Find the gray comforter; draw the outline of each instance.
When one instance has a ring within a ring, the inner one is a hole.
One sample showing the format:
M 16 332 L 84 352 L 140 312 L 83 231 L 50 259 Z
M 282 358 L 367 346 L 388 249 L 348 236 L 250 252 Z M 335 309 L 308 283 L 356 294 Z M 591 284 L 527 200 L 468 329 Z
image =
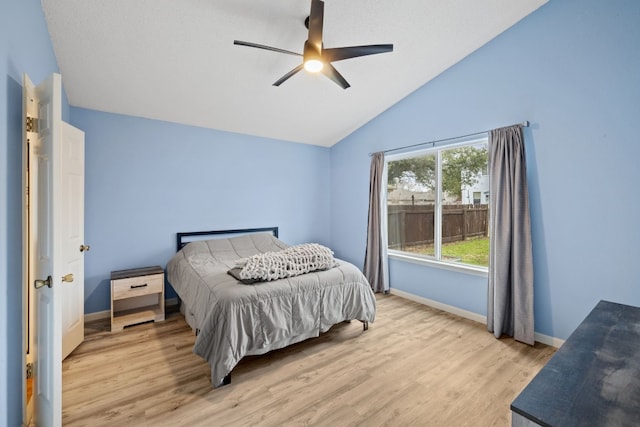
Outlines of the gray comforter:
M 259 253 L 284 249 L 287 245 L 268 233 L 258 233 L 231 238 L 190 242 L 167 263 L 167 278 L 183 303 L 184 314 L 191 327 L 199 331 L 193 351 L 207 361 L 211 368 L 211 382 L 217 387 L 244 356 L 262 354 L 318 335 L 337 323 L 347 320 L 374 321 L 376 305 L 374 294 L 362 273 L 352 264 L 339 260 L 337 266 L 328 270 L 314 272 L 290 278 L 252 284 L 242 284 L 226 273 L 238 260 Z

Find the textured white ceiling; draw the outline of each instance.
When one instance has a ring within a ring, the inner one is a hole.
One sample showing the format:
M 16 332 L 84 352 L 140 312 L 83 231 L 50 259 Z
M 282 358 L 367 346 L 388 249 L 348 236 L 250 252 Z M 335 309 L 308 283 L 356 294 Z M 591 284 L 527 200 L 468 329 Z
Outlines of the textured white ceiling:
M 325 0 L 324 48 L 371 44 L 394 43 L 394 52 L 334 62 L 334 66 L 352 85 L 345 91 L 322 75 L 300 72 L 277 88 L 272 83 L 301 62 L 298 57 L 233 44 L 234 38 L 302 53 L 307 31 L 303 23 L 309 12 L 310 0 L 41 0 L 69 102 L 73 106 L 322 146 L 331 146 L 544 4 L 543 0 Z

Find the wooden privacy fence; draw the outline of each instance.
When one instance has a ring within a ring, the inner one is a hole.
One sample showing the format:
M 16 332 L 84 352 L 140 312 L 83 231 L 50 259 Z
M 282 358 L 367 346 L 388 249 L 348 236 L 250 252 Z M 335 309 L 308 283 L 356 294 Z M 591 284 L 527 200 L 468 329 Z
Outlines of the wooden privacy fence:
M 402 250 L 413 246 L 434 244 L 434 205 L 388 205 L 388 240 L 389 248 Z M 465 240 L 469 238 L 488 236 L 488 226 L 489 222 L 488 213 L 488 205 L 443 205 L 442 220 L 442 242 L 446 243 Z

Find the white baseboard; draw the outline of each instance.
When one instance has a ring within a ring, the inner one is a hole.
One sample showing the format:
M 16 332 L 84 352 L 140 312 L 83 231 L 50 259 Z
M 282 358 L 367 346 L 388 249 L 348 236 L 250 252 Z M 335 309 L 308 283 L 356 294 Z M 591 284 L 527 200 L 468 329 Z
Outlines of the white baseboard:
M 485 316 L 469 311 L 453 306 L 419 296 L 403 291 L 397 289 L 391 288 L 390 293 L 422 304 L 454 314 L 464 318 L 478 322 L 486 325 L 486 316 Z
M 105 310 L 103 311 L 96 312 L 90 313 L 85 313 L 84 317 L 84 321 L 86 322 L 90 322 L 110 318 L 111 314 L 111 310 Z
M 85 313 L 84 318 L 84 322 L 88 322 L 105 319 L 109 319 L 111 316 L 111 310 L 106 310 L 90 313 Z M 175 298 L 165 299 L 165 308 L 169 306 L 178 305 L 178 297 Z
M 534 336 L 535 341 L 551 346 L 557 348 L 559 348 L 564 344 L 565 340 L 538 333 L 536 332 Z
M 412 301 L 414 301 L 440 310 L 451 313 L 464 318 L 481 323 L 486 325 L 487 321 L 485 316 L 466 310 L 426 298 L 422 297 L 403 291 L 397 289 L 391 288 L 390 293 Z M 534 337 L 535 341 L 558 348 L 564 344 L 564 340 L 535 332 Z

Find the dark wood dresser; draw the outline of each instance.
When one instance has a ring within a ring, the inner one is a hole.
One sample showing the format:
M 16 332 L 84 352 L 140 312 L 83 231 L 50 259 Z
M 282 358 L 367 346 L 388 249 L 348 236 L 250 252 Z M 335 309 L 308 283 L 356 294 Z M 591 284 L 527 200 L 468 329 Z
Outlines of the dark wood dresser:
M 640 308 L 601 300 L 564 344 L 530 383 L 512 403 L 512 426 L 640 426 Z

